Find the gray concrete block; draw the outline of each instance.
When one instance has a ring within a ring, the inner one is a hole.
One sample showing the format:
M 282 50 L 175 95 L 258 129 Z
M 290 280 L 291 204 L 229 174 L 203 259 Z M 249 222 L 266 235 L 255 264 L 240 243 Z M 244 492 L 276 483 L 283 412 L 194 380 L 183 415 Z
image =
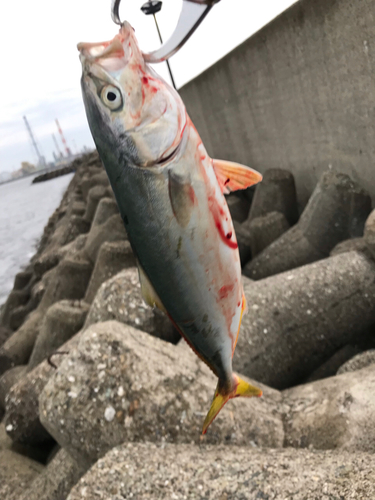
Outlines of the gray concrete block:
M 112 216 L 119 213 L 118 207 L 116 201 L 111 198 L 102 198 L 98 203 L 92 223 L 93 227 L 100 225 L 104 223 Z
M 373 424 L 375 417 L 375 400 L 373 396 L 375 387 L 375 364 L 367 368 L 296 387 L 283 392 L 284 402 L 289 408 L 284 419 L 285 429 L 285 445 L 295 447 L 311 447 L 317 449 L 341 449 L 354 452 L 363 450 L 374 454 L 375 448 L 375 432 Z
M 76 300 L 83 299 L 94 267 L 90 261 L 82 259 L 79 261 L 77 256 L 76 258 L 64 258 L 52 272 L 47 285 L 42 299 L 38 308 L 39 311 L 45 311 L 56 302 L 66 299 L 71 300 Z
M 0 347 L 4 344 L 9 337 L 13 334 L 13 331 L 6 327 L 0 325 Z
M 65 450 L 60 449 L 52 460 L 39 475 L 35 478 L 33 482 L 27 486 L 25 490 L 17 500 L 65 500 L 72 488 L 78 481 L 86 471 L 74 460 L 70 456 Z
M 0 378 L 0 413 L 5 411 L 5 399 L 7 394 L 13 385 L 19 381 L 26 372 L 26 365 L 20 365 L 10 369 L 4 373 Z
M 110 216 L 103 224 L 96 224 L 96 216 L 93 222 L 92 227 L 88 235 L 84 249 L 89 258 L 93 263 L 95 262 L 101 246 L 104 242 L 123 241 L 127 239 L 126 231 L 123 222 L 119 213 Z
M 234 221 L 242 222 L 246 220 L 248 216 L 250 208 L 250 204 L 248 200 L 244 197 L 239 196 L 236 194 L 231 194 L 233 195 L 226 196 L 226 200 L 231 216 Z
M 98 290 L 103 283 L 117 274 L 122 270 L 129 267 L 133 267 L 136 265 L 136 261 L 132 251 L 130 243 L 127 241 L 116 241 L 114 242 L 105 242 L 101 245 L 91 278 L 85 296 L 85 300 L 88 304 L 92 303 Z
M 251 254 L 253 258 L 288 230 L 290 226 L 283 213 L 277 212 L 270 212 L 265 215 L 251 219 L 244 224 L 249 228 Z
M 285 388 L 302 382 L 331 355 L 345 344 L 357 342 L 375 322 L 375 264 L 359 252 L 349 252 L 256 282 L 248 282 L 244 279 L 244 289 L 249 309 L 243 320 L 233 361 L 234 370 L 274 387 Z
M 91 223 L 93 221 L 97 207 L 101 199 L 105 198 L 107 191 L 107 187 L 100 185 L 91 188 L 88 193 L 87 205 L 85 211 L 84 218 Z
M 12 290 L 9 295 L 3 307 L 0 319 L 0 324 L 5 327 L 10 327 L 9 320 L 10 320 L 10 316 L 13 310 L 18 307 L 24 305 L 29 301 L 30 297 L 30 292 L 27 290 Z
M 265 171 L 262 182 L 258 184 L 255 190 L 255 194 L 252 202 L 249 216 L 249 220 L 261 217 L 272 212 L 279 212 L 283 214 L 291 226 L 298 221 L 298 211 L 295 184 L 293 175 L 288 170 L 276 169 L 270 169 Z
M 49 308 L 43 319 L 28 365 L 28 372 L 34 368 L 45 359 L 57 350 L 83 327 L 89 309 L 89 305 L 81 301 L 72 301 L 64 300 L 56 303 Z
M 115 321 L 94 325 L 80 336 L 78 348 L 70 353 L 45 387 L 40 398 L 40 417 L 43 424 L 65 450 L 82 465 L 89 466 L 114 446 L 126 441 L 171 442 L 200 442 L 202 419 L 209 407 L 216 382 L 214 375 L 190 350 L 182 351 L 177 347 L 150 336 L 146 333 Z M 224 407 L 205 437 L 206 442 L 217 443 L 230 441 L 242 446 L 254 442 L 259 445 L 272 446 L 283 446 L 283 428 L 278 406 L 280 399 L 279 392 L 264 387 L 264 398 L 239 398 Z
M 67 500 L 82 500 L 85 496 L 89 499 L 109 499 L 108 492 L 112 492 L 112 499 L 133 498 L 140 500 L 151 498 L 155 500 L 174 499 L 178 500 L 188 498 L 211 500 L 281 500 L 287 499 L 300 500 L 346 499 L 367 500 L 375 497 L 375 484 L 373 479 L 375 464 L 375 457 L 372 453 L 335 451 L 297 450 L 290 448 L 279 450 L 250 447 L 216 446 L 174 444 L 126 443 L 112 450 L 94 465 L 72 490 Z
M 74 258 L 82 253 L 81 251 L 83 250 L 86 243 L 87 238 L 87 234 L 80 234 L 76 239 L 69 243 L 61 247 L 57 250 L 57 254 L 60 260 L 64 258 L 70 259 L 74 259 Z
M 252 254 L 251 253 L 251 235 L 248 227 L 246 224 L 238 222 L 234 219 L 233 224 L 237 241 L 239 253 L 240 255 L 241 267 L 244 267 L 251 258 Z
M 40 278 L 48 271 L 53 268 L 57 266 L 59 262 L 59 256 L 56 250 L 54 250 L 49 252 L 45 252 L 39 257 L 35 260 L 33 264 L 34 270 L 35 275 Z
M 94 186 L 100 185 L 106 187 L 108 186 L 109 182 L 108 178 L 105 171 L 101 171 L 101 172 L 96 169 L 95 171 L 98 172 L 93 175 L 89 175 L 85 178 L 82 180 L 81 187 L 83 197 L 85 201 L 88 199 L 88 194 L 91 188 L 96 187 Z
M 35 341 L 40 329 L 40 325 L 42 320 L 42 316 L 41 312 L 33 311 L 22 326 L 15 332 L 9 338 L 0 348 L 0 375 L 4 373 L 11 368 L 15 366 L 27 364 L 33 348 Z
M 275 241 L 249 263 L 244 270 L 244 274 L 253 279 L 258 280 L 314 261 L 328 256 L 331 250 L 341 241 L 362 235 L 365 222 L 371 210 L 371 200 L 368 194 L 347 176 L 333 171 L 328 171 L 321 178 L 297 224 Z
M 168 317 L 156 308 L 153 309 L 144 302 L 141 292 L 137 267 L 125 269 L 113 277 L 102 284 L 97 293 L 91 307 L 84 326 L 86 328 L 95 323 L 111 320 L 116 320 L 139 329 L 161 339 L 172 343 L 176 343 L 182 338 L 174 327 Z
M 25 288 L 29 283 L 32 277 L 32 272 L 30 271 L 22 271 L 18 273 L 17 273 L 15 277 L 13 289 L 16 290 L 21 290 Z
M 23 491 L 30 483 L 44 468 L 42 465 L 28 458 L 9 450 L 0 450 L 0 498 L 3 500 L 18 500 Z
M 371 253 L 368 247 L 364 237 L 355 238 L 349 239 L 339 243 L 334 247 L 330 253 L 330 256 L 340 255 L 338 254 L 353 251 L 357 251 L 363 253 L 368 257 L 371 257 Z
M 326 361 L 320 366 L 310 375 L 306 381 L 308 383 L 316 381 L 322 379 L 334 376 L 338 370 L 344 363 L 352 358 L 360 352 L 360 347 L 353 345 L 345 345 L 337 351 Z
M 371 365 L 375 365 L 375 348 L 367 351 L 360 353 L 354 356 L 350 359 L 343 363 L 340 367 L 337 372 L 338 375 L 345 373 L 353 372 L 370 366 Z
M 39 417 L 39 398 L 44 388 L 48 381 L 55 372 L 55 368 L 53 367 L 45 360 L 28 373 L 14 385 L 8 393 L 8 398 L 6 398 L 6 412 L 4 421 L 10 426 L 7 431 L 15 443 L 37 447 L 40 451 L 45 445 L 45 443 L 50 443 L 51 438 L 41 424 Z M 62 346 L 60 350 L 64 352 L 69 352 L 74 349 L 78 342 L 79 338 L 79 334 L 74 336 Z M 67 354 L 53 356 L 52 360 L 55 366 L 59 367 Z

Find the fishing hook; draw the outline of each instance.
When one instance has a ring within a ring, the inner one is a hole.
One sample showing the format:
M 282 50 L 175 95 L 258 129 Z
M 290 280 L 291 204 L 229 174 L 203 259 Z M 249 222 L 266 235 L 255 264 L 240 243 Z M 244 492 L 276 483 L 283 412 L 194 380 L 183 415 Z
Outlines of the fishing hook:
M 221 0 L 183 0 L 182 10 L 175 30 L 169 39 L 156 50 L 148 53 L 143 53 L 144 60 L 149 63 L 158 63 L 166 60 L 176 53 L 186 42 L 198 27 L 214 5 Z M 119 13 L 119 7 L 122 0 L 112 0 L 111 13 L 112 20 L 121 27 L 122 23 Z

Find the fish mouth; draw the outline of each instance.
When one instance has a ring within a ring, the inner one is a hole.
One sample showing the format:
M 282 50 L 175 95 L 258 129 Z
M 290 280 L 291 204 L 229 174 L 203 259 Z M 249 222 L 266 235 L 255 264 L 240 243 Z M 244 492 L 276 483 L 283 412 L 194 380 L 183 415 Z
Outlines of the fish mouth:
M 117 71 L 123 68 L 128 63 L 134 52 L 139 52 L 139 57 L 143 60 L 142 55 L 137 46 L 134 39 L 134 30 L 128 22 L 124 22 L 119 31 L 119 32 L 112 40 L 92 43 L 82 42 L 77 45 L 77 48 L 80 54 L 82 62 L 86 61 L 89 63 L 98 63 L 106 69 L 109 70 Z

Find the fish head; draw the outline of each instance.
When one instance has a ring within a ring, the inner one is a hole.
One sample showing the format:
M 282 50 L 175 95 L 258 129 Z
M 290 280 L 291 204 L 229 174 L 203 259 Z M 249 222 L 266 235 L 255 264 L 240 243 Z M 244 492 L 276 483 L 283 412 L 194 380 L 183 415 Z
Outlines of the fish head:
M 126 21 L 121 27 L 119 32 L 111 41 L 95 43 L 82 43 L 78 44 L 82 66 L 82 77 L 81 82 L 83 97 L 89 124 L 96 145 L 101 156 L 111 150 L 112 156 L 117 151 L 126 152 L 130 161 L 136 166 L 147 167 L 162 165 L 175 155 L 180 146 L 187 121 L 186 111 L 183 103 L 177 92 L 172 88 L 146 64 L 136 39 L 134 30 Z

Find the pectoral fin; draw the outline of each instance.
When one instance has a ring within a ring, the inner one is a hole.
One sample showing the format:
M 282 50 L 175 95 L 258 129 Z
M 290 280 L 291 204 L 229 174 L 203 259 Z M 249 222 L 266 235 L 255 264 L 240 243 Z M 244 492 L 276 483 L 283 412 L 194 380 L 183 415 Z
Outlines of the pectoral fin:
M 262 175 L 258 172 L 246 166 L 234 162 L 212 159 L 215 172 L 217 178 L 224 194 L 228 194 L 233 191 L 245 189 L 260 182 L 262 179 Z
M 186 227 L 190 220 L 191 216 L 196 200 L 195 193 L 190 181 L 190 175 L 182 175 L 170 170 L 168 174 L 169 180 L 169 196 L 173 212 L 180 226 Z
M 167 312 L 149 279 L 145 273 L 139 262 L 137 262 L 142 295 L 144 300 L 149 306 L 154 307 L 158 307 L 162 312 L 167 313 Z

